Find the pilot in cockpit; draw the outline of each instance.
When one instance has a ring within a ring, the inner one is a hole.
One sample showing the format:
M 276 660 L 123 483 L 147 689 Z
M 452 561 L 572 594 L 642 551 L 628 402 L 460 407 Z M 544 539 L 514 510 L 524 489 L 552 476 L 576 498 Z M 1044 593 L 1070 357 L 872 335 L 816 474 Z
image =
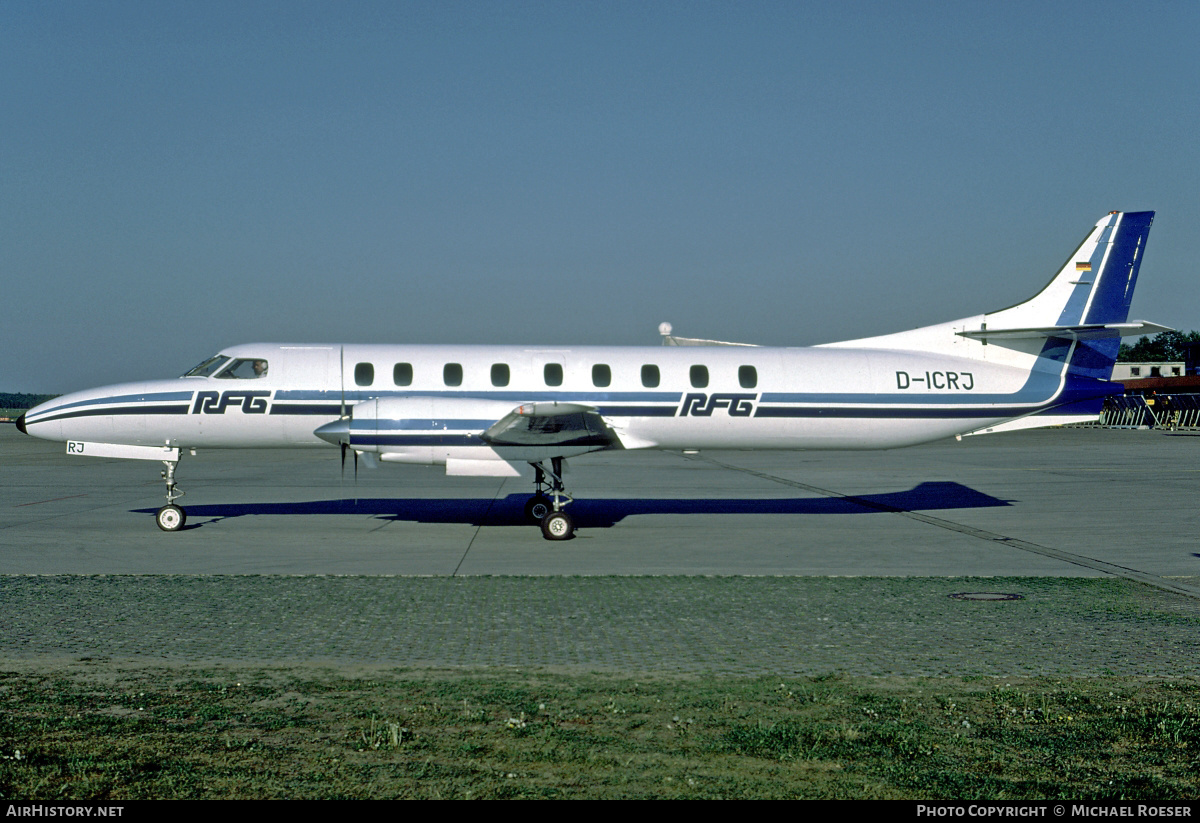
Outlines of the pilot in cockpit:
M 256 379 L 264 377 L 268 374 L 268 360 L 261 358 L 240 358 L 233 361 L 223 368 L 216 372 L 214 376 L 218 379 Z M 194 370 L 189 375 L 193 374 L 198 370 Z

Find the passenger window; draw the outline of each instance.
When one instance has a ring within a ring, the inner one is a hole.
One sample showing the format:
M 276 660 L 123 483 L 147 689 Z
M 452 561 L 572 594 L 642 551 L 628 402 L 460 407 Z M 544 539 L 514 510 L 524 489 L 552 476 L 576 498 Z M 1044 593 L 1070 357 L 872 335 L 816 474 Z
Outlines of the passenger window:
M 447 363 L 444 367 L 443 373 L 444 385 L 451 387 L 456 387 L 461 385 L 463 381 L 463 368 L 461 364 L 455 363 Z
M 739 368 L 738 375 L 739 383 L 742 388 L 751 389 L 757 387 L 757 372 L 755 367 L 744 365 Z
M 354 379 L 357 386 L 369 386 L 373 384 L 374 378 L 374 372 L 373 365 L 369 363 L 359 363 L 355 366 L 354 375 Z
M 393 381 L 395 386 L 408 386 L 412 384 L 413 378 L 413 368 L 411 363 L 398 363 L 394 365 L 393 374 Z
M 641 379 L 643 387 L 654 388 L 660 386 L 660 371 L 658 366 L 654 365 L 643 365 L 641 371 Z
M 547 386 L 554 387 L 561 386 L 563 382 L 563 368 L 561 364 L 557 363 L 547 363 L 544 368 L 544 380 Z
M 491 371 L 491 382 L 493 386 L 499 387 L 503 387 L 508 385 L 510 381 L 510 370 L 507 364 L 500 363 L 492 364 Z
M 690 369 L 690 377 L 691 385 L 696 388 L 707 388 L 709 381 L 709 373 L 707 367 L 702 365 L 693 365 Z
M 610 366 L 603 364 L 594 364 L 592 370 L 592 380 L 595 387 L 608 387 L 611 383 L 612 376 Z

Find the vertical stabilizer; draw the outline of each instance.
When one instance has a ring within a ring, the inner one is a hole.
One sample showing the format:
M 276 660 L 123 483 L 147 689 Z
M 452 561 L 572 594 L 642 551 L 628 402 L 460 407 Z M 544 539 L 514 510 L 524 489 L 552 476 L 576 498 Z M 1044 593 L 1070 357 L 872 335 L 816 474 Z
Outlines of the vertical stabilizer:
M 826 346 L 920 351 L 983 360 L 1016 367 L 1061 372 L 1065 366 L 1072 373 L 1099 380 L 1109 380 L 1122 337 L 1164 331 L 1165 327 L 1139 322 L 1127 323 L 1137 277 L 1154 212 L 1112 212 L 1099 220 L 1046 286 L 1029 299 L 1005 309 L 879 337 L 833 343 Z
M 986 314 L 984 318 L 988 329 L 1034 329 L 1122 323 L 1127 321 L 1142 254 L 1155 212 L 1113 213 L 1100 220 L 1047 286 L 1031 299 L 1006 309 Z

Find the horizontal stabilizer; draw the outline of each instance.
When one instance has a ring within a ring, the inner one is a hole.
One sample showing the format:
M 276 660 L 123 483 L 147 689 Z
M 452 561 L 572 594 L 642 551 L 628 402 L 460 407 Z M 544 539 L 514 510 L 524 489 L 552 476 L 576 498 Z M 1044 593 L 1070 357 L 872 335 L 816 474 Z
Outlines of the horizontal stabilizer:
M 1153 335 L 1174 329 L 1144 321 L 1135 321 L 1126 323 L 1117 323 L 1025 328 L 995 329 L 984 328 L 957 332 L 959 336 L 983 340 L 1026 339 L 1035 338 L 1058 338 L 1078 340 L 1085 340 Z

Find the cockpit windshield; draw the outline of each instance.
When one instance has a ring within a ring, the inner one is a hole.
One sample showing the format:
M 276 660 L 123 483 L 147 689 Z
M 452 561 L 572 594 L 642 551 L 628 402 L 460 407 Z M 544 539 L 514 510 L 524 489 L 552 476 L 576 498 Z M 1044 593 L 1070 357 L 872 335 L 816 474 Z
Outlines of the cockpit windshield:
M 184 374 L 183 377 L 209 377 L 216 371 L 231 359 L 227 356 L 218 354 L 207 359 L 196 366 Z
M 243 358 L 235 360 L 215 375 L 219 379 L 256 379 L 266 376 L 268 372 L 268 360 L 260 358 Z

